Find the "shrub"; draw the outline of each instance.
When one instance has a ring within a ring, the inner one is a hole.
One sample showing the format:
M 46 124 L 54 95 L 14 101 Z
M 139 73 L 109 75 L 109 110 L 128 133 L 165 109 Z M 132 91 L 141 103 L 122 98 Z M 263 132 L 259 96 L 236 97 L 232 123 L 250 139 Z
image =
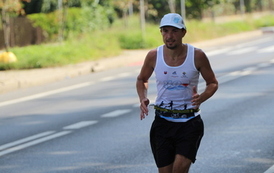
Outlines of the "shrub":
M 64 27 L 64 34 L 66 39 L 70 33 L 73 35 L 80 33 L 93 31 L 107 28 L 110 26 L 109 15 L 108 11 L 102 6 L 99 5 L 95 7 L 90 6 L 86 6 L 81 8 L 71 8 L 67 9 L 66 16 L 65 14 L 63 26 L 60 25 L 59 18 L 58 16 L 63 15 L 58 10 L 54 12 L 48 13 L 40 13 L 28 15 L 28 18 L 33 22 L 34 26 L 38 26 L 42 28 L 45 32 L 45 36 L 48 41 L 56 41 L 58 33 L 60 27 Z
M 158 25 L 146 24 L 146 33 L 142 36 L 140 29 L 140 25 L 138 24 L 139 18 L 135 16 L 128 21 L 128 26 L 124 26 L 124 21 L 120 20 L 117 20 L 110 29 L 106 30 L 99 29 L 93 30 L 84 30 L 80 27 L 76 26 L 73 30 L 79 32 L 76 34 L 71 36 L 61 44 L 57 43 L 39 45 L 35 45 L 19 48 L 11 48 L 11 50 L 17 57 L 18 61 L 10 64 L 0 64 L 0 70 L 19 69 L 41 68 L 48 67 L 59 66 L 104 58 L 117 55 L 121 52 L 121 48 L 126 49 L 154 48 L 158 45 L 163 44 L 161 35 L 159 31 Z M 233 21 L 225 23 L 201 22 L 192 20 L 187 22 L 187 26 L 188 30 L 183 42 L 191 43 L 223 36 L 236 33 L 257 29 L 264 26 L 270 26 L 274 25 L 274 16 L 264 16 L 253 21 L 251 17 L 247 20 L 237 21 Z M 75 14 L 74 18 L 68 19 L 76 23 L 71 23 L 71 27 L 78 22 L 82 25 L 82 21 L 77 19 L 77 9 L 72 9 Z M 45 21 L 48 19 L 42 19 Z
M 121 48 L 126 49 L 138 49 L 147 47 L 145 45 L 145 44 L 144 40 L 142 36 L 141 32 L 137 32 L 133 33 L 131 32 L 127 32 L 122 34 L 119 36 L 119 41 Z

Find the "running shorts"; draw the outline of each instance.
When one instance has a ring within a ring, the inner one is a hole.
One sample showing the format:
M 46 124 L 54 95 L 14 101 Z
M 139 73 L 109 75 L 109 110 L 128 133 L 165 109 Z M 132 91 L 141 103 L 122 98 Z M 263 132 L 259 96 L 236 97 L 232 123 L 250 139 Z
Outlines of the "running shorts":
M 167 166 L 174 162 L 175 157 L 176 153 L 182 155 L 189 159 L 194 163 L 196 159 L 196 155 L 202 138 L 204 133 L 204 125 L 200 115 L 199 115 L 192 119 L 186 122 L 171 122 L 164 119 L 156 115 L 151 127 L 150 134 L 150 142 L 152 151 L 156 164 L 158 168 L 162 167 Z

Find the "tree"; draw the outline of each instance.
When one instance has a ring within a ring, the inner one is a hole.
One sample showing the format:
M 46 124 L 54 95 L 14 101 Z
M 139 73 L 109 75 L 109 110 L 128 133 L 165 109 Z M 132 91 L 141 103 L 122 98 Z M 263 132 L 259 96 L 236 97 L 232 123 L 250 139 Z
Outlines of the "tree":
M 156 19 L 160 17 L 161 17 L 165 14 L 169 12 L 170 12 L 170 10 L 169 5 L 167 0 L 163 1 L 164 0 L 147 0 L 148 6 L 147 4 L 148 8 L 149 11 L 153 11 L 153 13 L 152 14 L 150 13 L 146 15 L 148 15 L 148 19 L 150 20 L 154 20 L 156 22 L 160 22 Z M 156 12 L 154 12 L 155 9 Z M 175 10 L 176 12 L 176 9 Z
M 7 53 L 10 45 L 9 39 L 10 41 L 10 16 L 14 16 L 19 15 L 24 13 L 24 11 L 22 7 L 22 2 L 30 2 L 30 0 L 0 0 L 0 5 L 1 21 L 4 37 L 5 47 L 5 51 L 6 49 Z
M 176 12 L 175 7 L 175 0 L 168 0 L 169 8 L 171 13 L 175 13 Z
M 22 2 L 23 4 L 23 8 L 26 14 L 40 13 L 42 9 L 43 0 L 32 0 L 30 1 L 26 1 Z
M 212 6 L 212 4 L 216 4 L 220 3 L 220 0 L 186 0 L 186 9 L 187 13 L 186 14 L 188 18 L 192 18 L 200 20 L 201 18 L 202 20 L 202 16 L 203 10 L 204 10 Z
M 184 3 L 185 1 L 186 14 L 187 18 L 202 19 L 202 15 L 204 10 L 212 6 L 212 4 L 216 4 L 220 3 L 220 0 L 185 0 Z M 171 12 L 175 12 L 180 13 L 181 11 L 181 0 L 164 0 L 166 1 L 160 0 L 147 0 L 149 9 L 150 8 L 154 8 L 157 12 L 157 18 L 161 17 L 165 14 Z M 148 17 L 151 18 L 153 19 L 152 15 Z
M 134 0 L 115 0 L 117 1 L 113 1 L 114 8 L 119 12 L 122 13 L 122 18 L 124 19 L 125 25 L 126 27 L 128 22 L 128 20 L 127 22 L 129 10 L 132 5 L 133 1 Z

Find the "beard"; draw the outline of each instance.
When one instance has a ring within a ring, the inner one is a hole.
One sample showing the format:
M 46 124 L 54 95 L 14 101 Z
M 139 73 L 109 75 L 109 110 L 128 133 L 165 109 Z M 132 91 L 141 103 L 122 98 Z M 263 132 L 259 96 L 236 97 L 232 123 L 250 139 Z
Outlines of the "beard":
M 167 48 L 173 50 L 173 49 L 176 49 L 178 46 L 175 42 L 172 41 L 171 40 L 169 41 L 168 39 L 167 42 L 165 42 L 165 44 Z M 171 42 L 170 41 L 171 41 Z
M 175 45 L 171 45 L 167 44 L 166 45 L 167 48 L 172 50 L 177 48 L 179 46 Z

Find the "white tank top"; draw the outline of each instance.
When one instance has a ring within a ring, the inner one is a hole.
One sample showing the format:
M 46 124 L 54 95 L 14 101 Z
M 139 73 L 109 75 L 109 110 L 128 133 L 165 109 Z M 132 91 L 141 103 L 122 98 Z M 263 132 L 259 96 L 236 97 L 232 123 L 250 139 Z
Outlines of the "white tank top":
M 198 85 L 199 76 L 199 72 L 196 68 L 194 61 L 194 46 L 187 44 L 187 55 L 185 60 L 182 65 L 176 66 L 170 66 L 165 63 L 163 52 L 163 45 L 157 48 L 157 56 L 156 63 L 154 71 L 156 79 L 157 89 L 158 93 L 155 104 L 156 105 L 166 109 L 179 110 L 189 109 L 193 109 L 194 107 L 191 102 L 193 93 L 193 87 Z M 183 118 L 185 120 L 179 119 L 165 118 L 171 121 L 180 122 L 185 122 L 189 119 Z M 201 112 L 197 112 L 196 115 L 200 113 Z

